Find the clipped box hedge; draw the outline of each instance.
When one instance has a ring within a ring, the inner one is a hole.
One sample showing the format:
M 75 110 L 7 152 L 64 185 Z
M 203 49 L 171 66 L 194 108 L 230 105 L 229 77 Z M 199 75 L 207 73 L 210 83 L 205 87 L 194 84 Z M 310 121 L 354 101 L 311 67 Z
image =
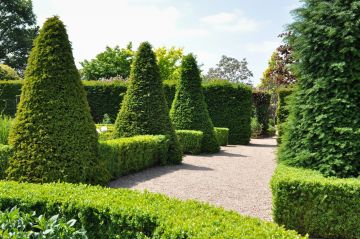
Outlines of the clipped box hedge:
M 271 94 L 269 92 L 265 91 L 254 91 L 252 97 L 253 95 L 253 102 L 255 114 L 254 116 L 256 117 L 258 121 L 262 126 L 260 134 L 262 136 L 267 136 L 269 127 L 269 123 L 270 109 Z
M 11 156 L 13 152 L 12 150 L 12 146 L 8 145 L 4 145 L 0 144 L 0 180 L 5 178 L 5 170 L 7 169 L 8 165 L 8 161 Z
M 228 143 L 229 130 L 228 128 L 224 128 L 214 127 L 215 135 L 220 146 L 226 146 Z
M 201 144 L 203 136 L 203 132 L 194 130 L 176 130 L 176 134 L 181 146 L 184 153 L 194 154 L 198 154 L 201 153 Z
M 286 228 L 295 230 L 303 234 L 308 233 L 311 237 L 318 238 L 338 238 L 351 239 L 360 238 L 360 179 L 350 179 L 326 178 L 320 173 L 313 170 L 291 167 L 280 164 L 277 169 L 272 179 L 271 184 L 273 199 L 273 213 L 274 221 L 281 225 L 285 225 Z
M 276 117 L 276 121 L 278 133 L 278 135 L 277 139 L 278 143 L 281 143 L 281 140 L 283 133 L 284 124 L 289 115 L 288 98 L 292 93 L 294 89 L 288 88 L 282 88 L 277 91 L 277 102 Z
M 24 211 L 35 211 L 39 214 L 53 215 L 58 214 L 67 219 L 73 218 L 79 221 L 87 232 L 89 239 L 97 239 L 120 238 L 124 239 L 143 238 L 183 239 L 187 238 L 200 239 L 218 238 L 225 239 L 254 239 L 279 238 L 288 239 L 303 238 L 293 231 L 289 231 L 272 223 L 253 218 L 242 216 L 237 213 L 225 210 L 194 201 L 182 201 L 170 198 L 166 196 L 144 192 L 133 191 L 128 189 L 113 189 L 82 185 L 52 183 L 43 185 L 37 184 L 10 182 L 0 182 L 0 211 L 17 205 Z

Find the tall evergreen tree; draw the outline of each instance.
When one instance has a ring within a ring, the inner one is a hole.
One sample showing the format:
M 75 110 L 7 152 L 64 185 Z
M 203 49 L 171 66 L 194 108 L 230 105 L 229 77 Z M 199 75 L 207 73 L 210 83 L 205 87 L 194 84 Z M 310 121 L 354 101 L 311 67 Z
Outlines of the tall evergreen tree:
M 30 55 L 25 75 L 25 80 L 15 120 L 10 133 L 9 142 L 14 147 L 14 154 L 9 163 L 9 167 L 7 171 L 8 179 L 21 181 L 42 182 L 60 181 L 71 182 L 89 182 L 91 173 L 96 164 L 98 156 L 98 145 L 96 129 L 91 116 L 85 92 L 81 82 L 79 74 L 74 62 L 71 46 L 63 23 L 55 16 L 46 21 L 34 43 L 34 47 Z
M 214 127 L 209 115 L 202 90 L 200 72 L 195 58 L 191 53 L 183 58 L 181 68 L 179 87 L 178 85 L 176 93 L 170 112 L 171 119 L 176 129 L 199 130 L 203 132 L 202 148 L 202 152 L 211 153 L 218 152 L 220 148 L 215 136 Z
M 130 75 L 130 82 L 120 110 L 115 123 L 115 137 L 126 137 L 149 134 L 154 135 L 161 134 L 169 136 L 169 146 L 168 163 L 180 163 L 182 159 L 182 152 L 169 116 L 169 112 L 165 98 L 162 82 L 154 53 L 151 46 L 148 42 L 144 42 L 140 46 L 135 56 Z
M 288 28 L 292 33 L 288 39 L 294 50 L 299 74 L 298 86 L 293 99 L 287 127 L 280 150 L 279 159 L 291 165 L 301 166 L 318 170 L 327 176 L 350 177 L 357 177 L 360 173 L 360 51 L 360 2 L 351 0 L 303 0 L 304 5 L 295 11 L 296 21 Z

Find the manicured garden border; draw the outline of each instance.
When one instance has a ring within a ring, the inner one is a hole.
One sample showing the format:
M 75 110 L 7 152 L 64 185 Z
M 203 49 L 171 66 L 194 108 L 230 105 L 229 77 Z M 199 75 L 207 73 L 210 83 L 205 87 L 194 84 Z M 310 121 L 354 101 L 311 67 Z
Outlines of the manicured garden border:
M 196 154 L 200 154 L 201 152 L 201 144 L 203 137 L 203 133 L 202 131 L 192 130 L 176 130 L 176 134 L 181 146 L 182 146 L 183 153 Z
M 229 130 L 230 129 L 226 128 L 214 127 L 215 135 L 218 141 L 220 146 L 226 146 L 228 144 Z
M 313 170 L 291 167 L 280 164 L 277 169 L 272 179 L 271 185 L 273 197 L 273 213 L 274 221 L 281 225 L 285 225 L 286 228 L 295 230 L 303 234 L 308 233 L 315 238 L 360 238 L 360 179 L 350 179 L 326 178 L 320 173 Z

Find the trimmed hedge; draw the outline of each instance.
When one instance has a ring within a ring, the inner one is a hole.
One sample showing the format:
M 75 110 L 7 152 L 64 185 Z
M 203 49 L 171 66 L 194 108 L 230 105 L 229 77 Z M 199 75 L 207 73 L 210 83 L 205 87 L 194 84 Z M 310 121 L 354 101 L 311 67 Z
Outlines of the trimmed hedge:
M 165 163 L 169 146 L 167 137 L 161 135 L 157 136 L 144 135 L 140 136 L 136 136 L 127 138 L 122 138 L 105 141 L 101 141 L 99 149 L 100 151 L 100 165 L 110 173 L 110 179 L 115 179 L 120 176 L 141 170 L 160 163 Z M 109 181 L 105 172 L 103 181 Z
M 262 125 L 262 127 L 260 135 L 265 136 L 268 134 L 269 122 L 270 103 L 271 99 L 271 94 L 267 92 L 263 91 L 254 91 L 252 97 L 253 95 L 253 102 L 255 114 L 255 116 L 260 124 Z
M 349 239 L 360 238 L 360 179 L 348 179 L 328 178 L 324 177 L 321 173 L 314 170 L 291 167 L 280 164 L 276 170 L 271 182 L 273 198 L 273 213 L 275 222 L 289 229 L 293 229 L 303 234 L 309 233 L 311 237 L 318 238 L 340 238 Z
M 20 78 L 18 74 L 14 69 L 9 66 L 4 64 L 0 64 L 0 80 L 19 80 Z
M 277 139 L 278 143 L 281 143 L 281 138 L 283 134 L 284 126 L 284 124 L 289 115 L 288 97 L 293 93 L 293 89 L 289 88 L 282 88 L 277 91 L 277 103 L 276 116 L 278 135 Z
M 228 128 L 224 128 L 214 127 L 215 135 L 217 139 L 217 140 L 221 146 L 226 146 L 228 143 L 229 130 Z
M 113 189 L 82 185 L 64 184 L 53 183 L 49 184 L 34 184 L 10 182 L 0 182 L 0 210 L 17 205 L 23 210 L 35 211 L 40 214 L 46 213 L 50 215 L 58 214 L 67 219 L 74 218 L 82 225 L 87 232 L 89 239 L 96 239 L 121 238 L 125 239 L 142 238 L 167 238 L 178 239 L 193 238 L 199 239 L 218 238 L 231 239 L 240 238 L 244 239 L 257 238 L 282 238 L 286 239 L 305 238 L 292 231 L 288 231 L 270 222 L 266 222 L 259 219 L 242 216 L 237 213 L 225 210 L 194 201 L 188 201 L 184 202 L 161 195 L 147 192 L 140 192 L 127 189 Z
M 0 83 L 0 113 L 4 115 L 7 115 L 12 117 L 15 116 L 17 104 L 20 98 L 19 98 L 21 94 L 21 88 L 23 84 L 23 81 L 18 80 L 8 81 L 1 80 Z
M 13 153 L 12 146 L 8 145 L 4 145 L 0 144 L 0 180 L 4 179 L 6 175 L 5 174 L 5 170 L 7 169 L 8 165 L 9 158 L 11 157 Z
M 203 137 L 203 133 L 202 131 L 190 130 L 176 130 L 176 134 L 181 146 L 182 146 L 183 153 L 196 154 L 202 153 L 201 152 L 201 144 Z

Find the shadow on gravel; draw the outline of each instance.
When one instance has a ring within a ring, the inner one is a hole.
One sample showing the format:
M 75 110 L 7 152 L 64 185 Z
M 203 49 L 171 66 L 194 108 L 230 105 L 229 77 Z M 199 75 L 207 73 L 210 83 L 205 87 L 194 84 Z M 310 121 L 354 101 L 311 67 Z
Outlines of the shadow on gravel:
M 250 143 L 250 144 L 246 146 L 253 147 L 261 147 L 266 148 L 266 147 L 270 148 L 274 148 L 278 146 L 277 145 L 269 144 L 254 144 Z
M 221 149 L 219 153 L 211 154 L 202 154 L 198 155 L 201 156 L 203 158 L 211 158 L 216 157 L 214 158 L 221 157 L 230 157 L 228 158 L 237 157 L 248 157 L 248 156 L 237 153 L 232 153 L 225 151 L 227 150 Z M 221 160 L 221 158 L 218 159 Z

